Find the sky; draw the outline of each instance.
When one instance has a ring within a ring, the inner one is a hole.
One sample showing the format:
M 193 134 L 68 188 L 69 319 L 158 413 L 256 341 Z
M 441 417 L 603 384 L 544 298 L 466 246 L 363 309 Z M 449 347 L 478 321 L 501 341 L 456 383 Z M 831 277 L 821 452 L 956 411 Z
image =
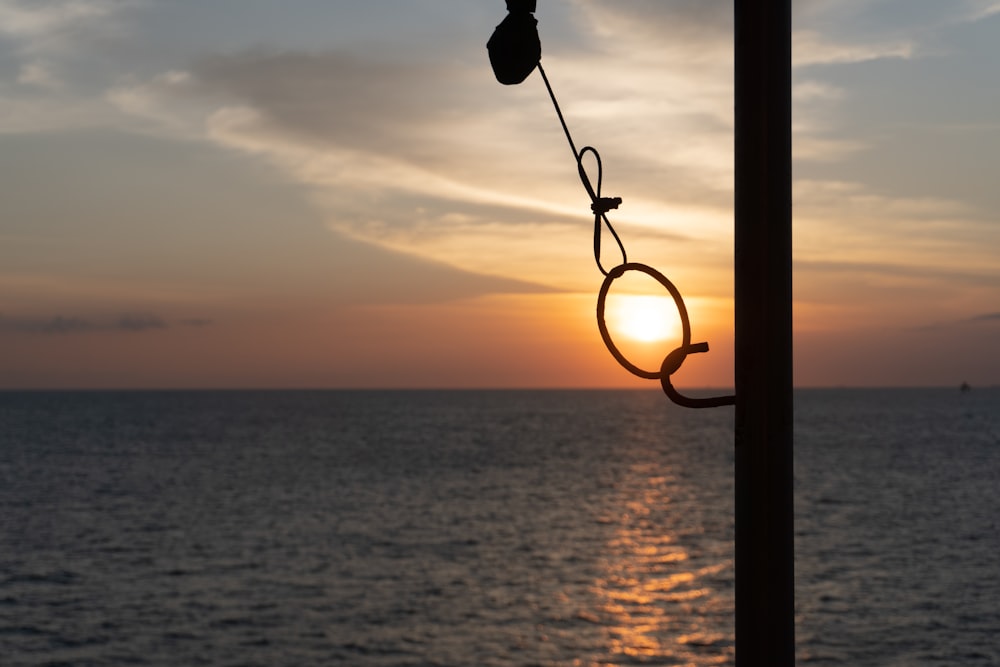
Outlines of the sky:
M 602 278 L 592 254 L 592 216 L 569 149 L 537 71 L 518 87 L 495 82 L 484 43 L 505 14 L 505 2 L 457 0 L 0 0 L 0 388 L 181 388 L 656 387 L 619 367 L 599 339 L 594 309 Z M 1000 383 L 1000 90 L 1000 1 L 980 0 L 799 0 L 793 3 L 794 269 L 795 383 L 799 386 L 914 386 Z M 625 200 L 610 216 L 633 260 L 652 265 L 678 286 L 691 317 L 693 341 L 709 341 L 711 352 L 690 357 L 673 379 L 678 387 L 727 387 L 733 382 L 733 3 L 710 0 L 538 0 L 542 61 L 577 143 L 601 150 L 605 193 Z M 608 304 L 609 327 L 622 352 L 652 370 L 677 343 L 675 307 L 655 281 L 631 273 L 613 285 Z

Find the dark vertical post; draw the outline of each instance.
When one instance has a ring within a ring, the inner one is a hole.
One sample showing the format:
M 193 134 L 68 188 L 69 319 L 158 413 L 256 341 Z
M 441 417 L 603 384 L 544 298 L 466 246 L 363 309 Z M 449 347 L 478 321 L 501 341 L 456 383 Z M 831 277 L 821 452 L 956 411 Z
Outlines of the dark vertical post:
M 791 159 L 791 0 L 735 0 L 735 235 L 736 433 L 735 486 L 736 660 L 739 667 L 791 667 L 794 663 L 794 592 L 792 478 Z

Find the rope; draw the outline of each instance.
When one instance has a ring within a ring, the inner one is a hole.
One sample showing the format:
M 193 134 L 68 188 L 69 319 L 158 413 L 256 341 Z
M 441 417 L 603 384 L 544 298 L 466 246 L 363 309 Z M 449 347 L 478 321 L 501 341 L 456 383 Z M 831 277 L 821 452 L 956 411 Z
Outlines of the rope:
M 622 241 L 607 216 L 608 211 L 618 208 L 622 201 L 621 197 L 602 197 L 603 165 L 599 152 L 591 146 L 586 146 L 578 151 L 551 85 L 540 62 L 536 67 L 541 75 L 577 165 L 579 178 L 591 200 L 591 209 L 594 214 L 594 238 L 593 242 L 595 262 L 600 272 L 607 277 L 609 273 L 602 264 L 601 257 L 602 225 L 607 228 L 617 244 L 622 258 L 621 264 L 628 263 L 627 254 Z M 588 153 L 594 156 L 597 166 L 597 188 L 593 185 L 583 163 L 584 158 Z
M 607 216 L 608 211 L 618 208 L 622 201 L 620 197 L 602 197 L 603 165 L 599 152 L 589 145 L 578 150 L 544 69 L 539 61 L 537 65 L 577 165 L 579 177 L 591 201 L 591 209 L 594 214 L 594 233 L 593 246 L 595 263 L 605 278 L 598 295 L 597 316 L 599 331 L 607 348 L 620 365 L 633 374 L 646 379 L 658 379 L 665 394 L 678 405 L 693 408 L 709 408 L 735 404 L 735 395 L 700 398 L 688 397 L 678 392 L 671 383 L 670 376 L 676 372 L 689 354 L 708 352 L 708 343 L 691 343 L 690 323 L 683 299 L 678 289 L 661 273 L 646 264 L 628 262 L 625 246 Z M 612 283 L 630 270 L 644 273 L 660 283 L 672 295 L 682 323 L 682 340 L 680 346 L 667 355 L 659 369 L 655 371 L 645 370 L 631 363 L 618 349 L 610 335 L 605 320 L 606 299 Z M 608 230 L 616 242 L 622 258 L 622 262 L 610 270 L 605 269 L 601 261 L 601 241 L 604 226 Z M 597 164 L 597 184 L 595 188 L 584 166 L 584 156 L 592 154 Z

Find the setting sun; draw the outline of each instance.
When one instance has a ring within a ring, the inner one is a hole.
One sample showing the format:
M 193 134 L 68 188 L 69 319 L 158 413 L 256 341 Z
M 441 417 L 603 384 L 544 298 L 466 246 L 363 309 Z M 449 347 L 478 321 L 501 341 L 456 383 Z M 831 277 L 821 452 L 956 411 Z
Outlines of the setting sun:
M 615 298 L 609 305 L 609 324 L 614 330 L 631 339 L 642 342 L 653 342 L 680 337 L 680 323 L 674 303 L 670 297 L 638 295 L 623 295 Z

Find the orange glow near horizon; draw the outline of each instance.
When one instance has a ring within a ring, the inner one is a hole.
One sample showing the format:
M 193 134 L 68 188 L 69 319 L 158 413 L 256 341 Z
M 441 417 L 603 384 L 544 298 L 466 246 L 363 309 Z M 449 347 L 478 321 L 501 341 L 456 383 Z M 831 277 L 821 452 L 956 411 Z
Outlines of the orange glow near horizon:
M 493 295 L 435 303 L 360 305 L 321 308 L 321 304 L 305 302 L 251 317 L 234 312 L 229 319 L 196 327 L 171 326 L 143 332 L 93 331 L 32 336 L 0 332 L 11 358 L 0 386 L 31 388 L 351 388 L 658 388 L 657 383 L 635 377 L 617 364 L 602 342 L 596 322 L 596 295 L 585 293 L 554 293 L 529 295 Z M 730 387 L 732 378 L 731 331 L 725 300 L 693 299 L 693 337 L 711 341 L 712 353 L 692 356 L 677 375 L 678 387 Z M 655 370 L 680 336 L 649 342 L 633 340 L 617 330 L 612 332 L 619 349 L 637 365 Z

